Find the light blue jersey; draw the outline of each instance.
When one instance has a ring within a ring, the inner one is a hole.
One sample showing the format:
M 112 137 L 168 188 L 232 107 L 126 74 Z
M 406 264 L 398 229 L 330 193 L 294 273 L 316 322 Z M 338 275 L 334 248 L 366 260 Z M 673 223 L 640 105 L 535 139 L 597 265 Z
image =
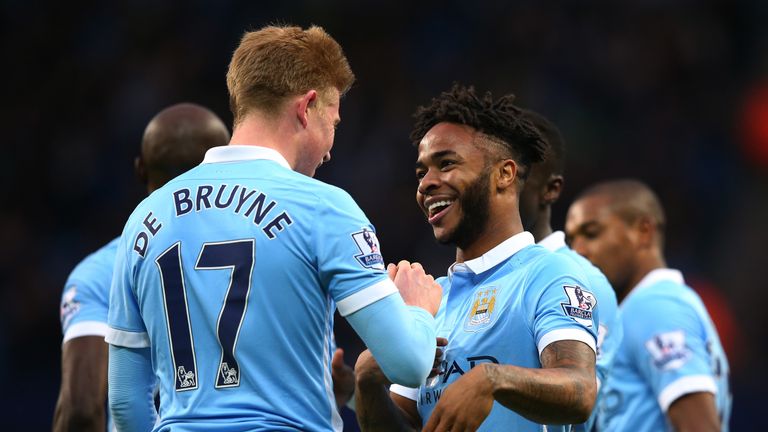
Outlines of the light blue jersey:
M 559 340 L 579 340 L 595 349 L 598 317 L 594 316 L 595 296 L 586 289 L 586 277 L 574 261 L 534 244 L 533 236 L 526 231 L 508 239 L 479 258 L 453 265 L 447 278 L 438 279 L 444 290 L 442 302 L 436 317 L 439 336 L 447 338 L 448 344 L 444 351 L 442 374 L 428 380 L 418 390 L 393 385 L 390 390 L 416 401 L 418 411 L 425 425 L 445 388 L 475 366 L 487 362 L 531 368 L 541 368 L 540 355 L 546 346 Z M 480 427 L 479 431 L 542 431 L 544 426 L 532 422 L 495 401 L 492 410 Z M 564 431 L 568 426 L 560 426 Z
M 565 242 L 565 234 L 561 231 L 556 231 L 540 241 L 538 244 L 554 252 L 567 256 L 576 261 L 587 277 L 589 289 L 594 293 L 598 300 L 599 320 L 597 347 L 596 375 L 598 380 L 598 393 L 595 408 L 587 422 L 583 424 L 574 425 L 574 431 L 591 431 L 596 422 L 596 418 L 599 412 L 598 408 L 605 389 L 602 385 L 609 374 L 619 348 L 623 334 L 623 328 L 618 309 L 616 294 L 609 282 L 602 272 L 589 261 L 568 247 Z
M 109 243 L 85 258 L 74 268 L 66 281 L 60 304 L 60 318 L 63 335 L 63 344 L 71 339 L 83 336 L 106 336 L 108 329 L 107 321 L 109 302 L 109 292 L 117 247 L 118 239 L 114 239 Z
M 81 261 L 73 270 L 66 281 L 60 304 L 60 318 L 63 335 L 63 343 L 75 338 L 87 336 L 105 337 L 109 329 L 107 322 L 109 303 L 109 293 L 117 248 L 119 238 L 116 238 Z M 106 409 L 107 430 L 113 430 L 109 409 Z
M 731 397 L 728 384 L 729 366 L 715 328 L 702 302 L 696 293 L 685 284 L 681 272 L 669 269 L 657 269 L 646 275 L 621 303 L 620 308 L 624 325 L 624 336 L 610 376 L 605 385 L 605 396 L 600 403 L 599 430 L 616 431 L 659 431 L 672 430 L 665 414 L 672 403 L 683 395 L 695 392 L 707 392 L 715 394 L 717 407 L 723 430 L 727 432 L 731 406 Z
M 373 226 L 346 192 L 291 170 L 284 158 L 274 150 L 252 146 L 227 146 L 209 150 L 202 164 L 166 184 L 141 203 L 128 220 L 118 250 L 110 303 L 108 343 L 131 348 L 150 347 L 154 372 L 160 384 L 160 418 L 154 430 L 215 431 L 254 430 L 339 430 L 341 426 L 333 395 L 330 368 L 334 306 L 345 317 L 398 291 L 386 274 Z

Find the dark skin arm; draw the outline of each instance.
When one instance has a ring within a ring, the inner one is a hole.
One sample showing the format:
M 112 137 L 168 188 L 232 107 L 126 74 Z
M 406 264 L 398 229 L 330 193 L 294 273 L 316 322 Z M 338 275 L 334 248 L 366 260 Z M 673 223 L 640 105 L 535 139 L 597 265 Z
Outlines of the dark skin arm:
M 344 353 L 342 349 L 338 348 L 334 353 L 331 364 L 332 368 L 332 377 L 334 394 L 338 410 L 345 406 L 350 399 L 355 388 L 355 379 L 354 370 L 344 362 Z
M 356 381 L 355 396 L 356 415 L 361 430 L 367 432 L 391 432 L 416 431 L 420 425 L 411 422 L 411 416 L 407 413 L 416 411 L 416 403 L 398 395 L 400 400 L 396 403 L 390 396 L 389 387 L 390 383 L 377 364 L 370 352 L 367 350 L 361 353 L 355 366 Z M 406 410 L 400 408 L 402 403 Z
M 667 415 L 675 431 L 682 432 L 694 431 L 699 432 L 705 432 L 709 431 L 716 432 L 721 430 L 721 426 L 716 407 L 715 398 L 713 394 L 706 392 L 697 392 L 684 395 L 674 401 L 668 410 Z
M 494 400 L 536 423 L 571 424 L 585 422 L 589 416 L 596 399 L 595 354 L 590 347 L 579 341 L 561 340 L 548 345 L 541 354 L 542 368 L 524 368 L 515 366 L 484 363 L 473 368 L 446 388 L 423 431 L 475 431 L 490 413 Z
M 359 357 L 355 367 L 356 379 L 355 403 L 358 422 L 362 431 L 410 431 L 421 430 L 422 420 L 417 409 L 416 401 L 404 397 L 400 395 L 389 391 L 390 382 L 382 372 L 372 355 L 366 350 Z M 443 355 L 443 347 L 447 345 L 447 339 L 438 337 L 436 342 L 437 346 L 432 370 L 429 376 L 432 377 L 440 373 L 440 365 Z
M 107 397 L 107 381 L 108 347 L 102 336 L 85 336 L 69 340 L 62 346 L 62 378 L 60 391 L 55 410 L 53 424 L 53 432 L 78 431 L 104 431 L 106 424 L 105 406 Z

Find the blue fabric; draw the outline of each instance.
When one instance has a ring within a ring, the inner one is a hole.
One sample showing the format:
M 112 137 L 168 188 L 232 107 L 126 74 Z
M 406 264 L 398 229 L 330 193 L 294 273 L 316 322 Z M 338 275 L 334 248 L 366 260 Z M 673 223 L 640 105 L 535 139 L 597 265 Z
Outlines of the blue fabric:
M 443 374 L 433 378 L 422 384 L 417 394 L 417 407 L 422 419 L 426 423 L 444 389 L 474 366 L 484 362 L 491 362 L 530 368 L 541 368 L 539 345 L 575 337 L 594 347 L 597 335 L 597 317 L 592 315 L 591 305 L 577 311 L 566 307 L 577 306 L 573 287 L 587 287 L 586 278 L 574 261 L 559 254 L 552 253 L 540 246 L 530 245 L 521 249 L 497 265 L 478 274 L 468 270 L 455 270 L 450 278 L 438 279 L 444 289 L 443 301 L 437 315 L 438 335 L 449 340 L 444 352 Z M 541 431 L 542 427 L 494 401 L 491 413 L 480 427 L 480 431 L 512 430 L 517 431 Z
M 114 346 L 109 347 L 109 382 L 131 382 L 133 386 L 109 386 L 109 404 L 116 428 L 120 431 L 150 431 L 155 423 L 156 413 L 154 403 L 154 383 L 151 365 L 151 352 L 148 348 L 133 349 Z
M 89 335 L 104 336 L 106 332 L 100 332 L 92 330 L 81 330 L 84 324 L 97 322 L 106 325 L 107 321 L 109 302 L 109 292 L 117 247 L 118 239 L 114 239 L 109 243 L 85 258 L 71 272 L 65 284 L 61 299 L 60 310 L 60 318 L 64 339 L 70 339 L 73 331 Z
M 672 431 L 664 411 L 676 398 L 691 392 L 710 391 L 716 394 L 717 409 L 722 422 L 722 430 L 727 430 L 731 407 L 731 398 L 728 382 L 729 366 L 714 326 L 701 300 L 693 290 L 679 282 L 668 278 L 657 278 L 656 282 L 635 288 L 620 305 L 624 328 L 624 337 L 612 371 L 607 381 L 599 419 L 599 430 Z
M 174 179 L 142 202 L 127 221 L 118 250 L 110 302 L 108 343 L 131 347 L 151 346 L 154 370 L 160 385 L 160 419 L 157 431 L 173 426 L 193 431 L 263 430 L 340 430 L 341 424 L 333 394 L 330 369 L 333 316 L 336 305 L 343 317 L 357 312 L 397 291 L 387 276 L 373 226 L 346 192 L 295 172 L 274 160 L 253 159 L 205 163 Z M 233 146 L 212 150 L 225 155 Z M 381 313 L 382 326 L 391 317 Z M 390 310 L 392 317 L 403 314 Z
M 606 277 L 593 265 L 585 258 L 566 246 L 560 248 L 555 252 L 571 258 L 579 265 L 587 277 L 589 290 L 593 292 L 598 300 L 596 306 L 599 311 L 599 325 L 597 345 L 596 374 L 601 383 L 605 382 L 611 370 L 623 336 L 623 328 L 618 308 L 615 292 Z M 595 424 L 599 409 L 600 401 L 605 393 L 605 386 L 601 385 L 592 414 L 586 423 L 574 425 L 574 431 L 590 431 Z

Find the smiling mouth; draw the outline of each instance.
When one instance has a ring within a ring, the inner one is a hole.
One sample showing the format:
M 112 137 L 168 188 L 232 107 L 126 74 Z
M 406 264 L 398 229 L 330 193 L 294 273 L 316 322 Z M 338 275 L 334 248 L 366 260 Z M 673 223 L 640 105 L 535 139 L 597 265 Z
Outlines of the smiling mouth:
M 434 223 L 444 216 L 447 212 L 449 207 L 453 204 L 454 200 L 439 200 L 441 201 L 436 201 L 430 204 L 427 209 L 428 211 L 428 220 L 430 223 Z

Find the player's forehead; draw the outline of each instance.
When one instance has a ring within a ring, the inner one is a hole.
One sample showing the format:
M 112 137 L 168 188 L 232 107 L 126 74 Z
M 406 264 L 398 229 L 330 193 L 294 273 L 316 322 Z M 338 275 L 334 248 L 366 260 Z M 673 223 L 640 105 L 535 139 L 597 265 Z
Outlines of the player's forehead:
M 425 164 L 434 159 L 448 155 L 451 155 L 468 159 L 477 156 L 482 157 L 483 150 L 475 144 L 475 137 L 477 133 L 474 129 L 469 126 L 445 122 L 441 122 L 430 128 L 419 143 L 418 150 L 417 164 Z
M 577 200 L 571 205 L 568 211 L 566 221 L 566 230 L 571 231 L 579 229 L 583 225 L 591 223 L 606 223 L 611 216 L 612 211 L 608 197 L 600 195 L 588 195 Z

